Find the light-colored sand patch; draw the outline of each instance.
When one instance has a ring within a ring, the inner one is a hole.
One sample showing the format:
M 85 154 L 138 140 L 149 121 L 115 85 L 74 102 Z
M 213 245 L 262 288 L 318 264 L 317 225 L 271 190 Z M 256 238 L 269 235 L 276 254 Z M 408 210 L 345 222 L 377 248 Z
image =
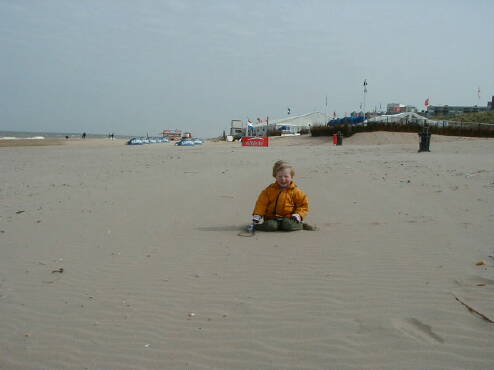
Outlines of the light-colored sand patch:
M 368 132 L 355 134 L 348 138 L 344 138 L 343 143 L 344 146 L 349 145 L 391 145 L 404 144 L 417 145 L 417 149 L 420 140 L 416 133 L 404 133 L 379 131 L 377 132 Z M 333 141 L 332 137 L 323 136 L 321 137 L 313 137 L 306 135 L 290 137 L 270 137 L 270 141 L 271 145 L 276 147 L 278 146 L 315 145 L 326 145 L 333 146 Z M 431 144 L 442 142 L 456 142 L 486 140 L 481 138 L 471 138 L 452 136 L 432 135 L 431 140 Z
M 344 140 L 344 144 L 349 145 L 378 145 L 401 144 L 415 144 L 418 146 L 420 140 L 417 133 L 409 133 L 387 132 L 378 131 L 376 132 L 358 133 Z M 454 136 L 432 135 L 431 138 L 431 144 L 438 142 L 472 141 L 479 140 L 484 140 L 484 139 L 460 137 Z
M 0 141 L 0 148 L 5 147 L 15 147 L 36 146 L 44 146 L 61 145 L 65 143 L 65 140 L 61 139 L 4 139 Z
M 319 138 L 275 138 L 269 148 L 242 148 L 239 143 L 209 143 L 196 147 L 176 147 L 172 143 L 130 147 L 118 142 L 83 140 L 62 146 L 2 149 L 0 201 L 0 369 L 77 369 L 210 368 L 233 369 L 489 369 L 494 367 L 493 326 L 467 309 L 450 294 L 462 288 L 462 298 L 483 310 L 473 299 L 494 300 L 493 236 L 494 218 L 494 140 L 461 140 L 433 143 L 431 153 L 415 153 L 418 142 L 405 143 L 331 146 Z M 272 181 L 271 166 L 279 158 L 296 165 L 296 182 L 310 197 L 310 213 L 307 221 L 321 227 L 318 232 L 258 233 L 250 239 L 236 236 L 247 223 L 259 191 Z M 475 265 L 482 259 L 487 265 Z

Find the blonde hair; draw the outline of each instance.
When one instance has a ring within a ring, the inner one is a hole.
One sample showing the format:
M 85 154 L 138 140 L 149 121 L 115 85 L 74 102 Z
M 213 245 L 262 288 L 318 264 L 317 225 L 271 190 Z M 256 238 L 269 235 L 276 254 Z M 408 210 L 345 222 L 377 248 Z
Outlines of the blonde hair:
M 290 169 L 291 176 L 293 177 L 295 176 L 295 172 L 294 167 L 287 162 L 280 160 L 276 162 L 275 163 L 273 167 L 273 177 L 276 177 L 277 173 L 282 170 L 286 169 Z

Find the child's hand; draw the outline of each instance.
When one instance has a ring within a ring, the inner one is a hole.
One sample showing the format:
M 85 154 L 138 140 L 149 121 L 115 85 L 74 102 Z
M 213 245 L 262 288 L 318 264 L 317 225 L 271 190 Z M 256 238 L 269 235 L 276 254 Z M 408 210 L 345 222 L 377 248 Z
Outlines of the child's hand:
M 294 219 L 296 222 L 300 223 L 302 220 L 301 216 L 298 214 L 293 214 L 291 215 L 292 219 Z
M 253 215 L 253 216 L 252 220 L 254 224 L 261 224 L 265 221 L 264 220 L 263 216 L 259 215 Z

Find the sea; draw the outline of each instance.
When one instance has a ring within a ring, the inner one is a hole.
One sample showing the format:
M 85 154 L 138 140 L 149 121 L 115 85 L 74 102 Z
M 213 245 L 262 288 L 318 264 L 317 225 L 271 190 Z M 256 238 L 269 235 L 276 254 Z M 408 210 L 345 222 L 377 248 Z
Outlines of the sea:
M 52 132 L 42 132 L 20 131 L 0 131 L 0 140 L 28 139 L 32 139 L 65 138 L 68 136 L 70 138 L 81 138 L 81 133 Z M 108 134 L 98 134 L 86 133 L 86 138 L 104 138 L 108 137 Z M 114 138 L 129 138 L 129 136 L 115 135 Z

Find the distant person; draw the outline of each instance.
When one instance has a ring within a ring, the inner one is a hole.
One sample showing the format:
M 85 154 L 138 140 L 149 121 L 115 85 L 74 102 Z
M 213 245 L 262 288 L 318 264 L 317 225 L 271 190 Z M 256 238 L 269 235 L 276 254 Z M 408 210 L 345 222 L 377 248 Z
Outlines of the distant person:
M 111 133 L 110 138 L 111 136 L 111 140 L 114 140 L 114 133 Z
M 70 137 L 66 135 L 65 137 L 68 141 L 69 138 Z
M 82 134 L 82 139 L 85 139 L 86 138 L 86 134 L 84 131 Z
M 292 181 L 295 174 L 293 166 L 283 161 L 278 161 L 274 164 L 272 174 L 276 181 L 261 192 L 257 200 L 253 214 L 252 220 L 256 230 L 269 231 L 289 231 L 302 230 L 304 225 L 302 221 L 308 215 L 308 196 Z

